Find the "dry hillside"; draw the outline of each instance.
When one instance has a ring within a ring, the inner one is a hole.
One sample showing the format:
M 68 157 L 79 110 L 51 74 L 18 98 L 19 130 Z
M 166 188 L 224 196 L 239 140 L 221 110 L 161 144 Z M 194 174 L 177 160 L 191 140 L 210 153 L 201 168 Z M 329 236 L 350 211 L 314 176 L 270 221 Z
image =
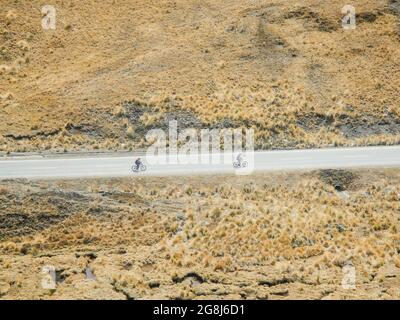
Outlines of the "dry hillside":
M 352 0 L 357 12 L 357 30 L 346 31 L 341 28 L 341 8 L 348 3 L 344 0 L 316 1 L 259 0 L 255 1 L 167 0 L 56 0 L 52 1 L 57 10 L 57 29 L 53 31 L 41 29 L 41 8 L 43 0 L 0 0 L 0 151 L 51 151 L 109 149 L 130 149 L 144 146 L 143 134 L 152 127 L 165 127 L 169 120 L 175 118 L 185 127 L 255 127 L 258 148 L 285 148 L 342 145 L 388 144 L 398 143 L 400 139 L 400 73 L 400 29 L 399 25 L 400 0 Z

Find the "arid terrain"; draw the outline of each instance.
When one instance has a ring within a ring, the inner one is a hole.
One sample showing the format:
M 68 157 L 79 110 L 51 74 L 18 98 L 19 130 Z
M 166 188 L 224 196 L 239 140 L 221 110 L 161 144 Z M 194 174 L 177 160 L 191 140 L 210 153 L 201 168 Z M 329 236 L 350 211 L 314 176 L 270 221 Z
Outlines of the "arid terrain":
M 42 26 L 42 7 L 47 3 L 37 0 L 0 0 L 0 157 L 12 153 L 112 151 L 143 150 L 149 143 L 144 137 L 150 129 L 167 129 L 170 120 L 178 120 L 178 129 L 189 128 L 203 129 L 254 128 L 256 150 L 400 144 L 400 0 L 352 0 L 356 13 L 356 29 L 346 31 L 342 26 L 344 0 L 319 1 L 315 0 L 219 0 L 51 0 L 56 10 L 56 30 L 45 30 Z M 331 170 L 265 173 L 249 176 L 162 177 L 65 180 L 0 180 L 0 299 L 400 299 L 400 169 Z M 51 289 L 42 287 L 45 267 L 55 267 L 57 287 Z M 349 270 L 355 270 L 355 288 L 342 286 Z
M 145 146 L 144 133 L 153 128 L 164 128 L 170 119 L 178 119 L 181 127 L 209 128 L 250 127 L 256 129 L 256 147 L 265 149 L 353 145 L 397 144 L 400 140 L 400 59 L 400 0 L 356 0 L 351 2 L 357 13 L 356 30 L 343 30 L 341 23 L 343 6 L 349 3 L 342 0 L 323 1 L 309 0 L 302 1 L 270 0 L 247 1 L 175 0 L 166 1 L 144 0 L 55 0 L 51 2 L 57 10 L 56 30 L 44 30 L 41 25 L 43 0 L 17 1 L 0 0 L 0 152 L 96 150 L 128 150 Z
M 393 169 L 354 171 L 330 170 L 296 173 L 278 173 L 244 177 L 208 177 L 42 181 L 4 181 L 0 183 L 0 299 L 230 299 L 400 299 L 400 170 Z M 54 266 L 57 276 L 57 289 L 51 290 L 41 288 L 44 266 Z M 351 265 L 356 269 L 355 289 L 345 289 L 342 285 L 344 267 Z

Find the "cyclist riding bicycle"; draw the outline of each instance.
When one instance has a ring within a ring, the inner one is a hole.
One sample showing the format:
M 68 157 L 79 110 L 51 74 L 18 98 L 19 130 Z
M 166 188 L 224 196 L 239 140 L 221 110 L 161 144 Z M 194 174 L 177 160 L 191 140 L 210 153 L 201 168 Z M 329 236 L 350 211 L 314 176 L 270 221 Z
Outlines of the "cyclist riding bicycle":
M 136 168 L 138 171 L 140 167 L 143 163 L 141 159 L 142 158 L 138 158 L 138 160 L 137 158 L 135 162 Z
M 238 169 L 240 168 L 244 168 L 248 166 L 248 162 L 245 159 L 245 155 L 243 153 L 239 153 L 235 158 L 235 160 L 233 164 L 234 168 Z
M 244 159 L 244 157 L 242 153 L 239 153 L 236 158 L 236 162 L 237 161 L 239 165 L 242 165 L 242 163 Z

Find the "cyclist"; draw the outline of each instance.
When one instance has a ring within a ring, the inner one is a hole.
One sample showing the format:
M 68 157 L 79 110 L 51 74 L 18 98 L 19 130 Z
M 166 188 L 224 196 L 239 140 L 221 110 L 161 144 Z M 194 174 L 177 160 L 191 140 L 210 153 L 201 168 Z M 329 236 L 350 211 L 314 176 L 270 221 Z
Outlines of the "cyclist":
M 143 164 L 141 159 L 139 156 L 138 160 L 137 158 L 135 162 L 136 168 L 136 170 L 139 170 L 140 166 Z
M 239 153 L 236 158 L 236 160 L 238 163 L 239 167 L 243 166 L 242 165 L 242 163 L 244 159 L 244 157 L 242 153 Z

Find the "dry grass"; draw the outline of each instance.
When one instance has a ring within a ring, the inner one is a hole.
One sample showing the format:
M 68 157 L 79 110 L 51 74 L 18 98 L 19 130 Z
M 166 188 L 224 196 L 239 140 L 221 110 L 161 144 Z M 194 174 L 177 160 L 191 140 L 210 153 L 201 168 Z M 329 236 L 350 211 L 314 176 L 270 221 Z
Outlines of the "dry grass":
M 305 298 L 399 298 L 399 220 L 400 174 L 398 170 L 360 171 L 351 175 L 341 172 L 337 179 L 346 184 L 346 192 L 336 192 L 332 181 L 319 173 L 291 175 L 277 174 L 252 177 L 196 178 L 132 180 L 128 179 L 46 182 L 9 182 L 3 186 L 9 191 L 1 196 L 1 225 L 0 257 L 1 263 L 0 280 L 6 287 L 3 298 L 169 298 Z M 55 265 L 64 279 L 52 295 L 39 287 L 41 267 L 46 264 Z M 342 267 L 351 262 L 357 269 L 357 290 L 345 290 L 341 287 Z M 82 270 L 89 265 L 98 281 L 85 280 Z M 13 276 L 21 272 L 19 288 Z M 16 218 L 15 212 L 21 212 Z
M 113 0 L 53 1 L 58 10 L 58 27 L 56 31 L 43 31 L 40 24 L 40 0 L 4 3 L 0 12 L 1 41 L 0 62 L 0 94 L 11 93 L 1 100 L 0 117 L 7 120 L 0 124 L 0 151 L 18 151 L 118 149 L 138 148 L 144 145 L 140 134 L 132 136 L 126 129 L 131 125 L 144 131 L 171 113 L 189 112 L 204 126 L 245 126 L 256 128 L 257 148 L 283 148 L 346 145 L 399 144 L 399 113 L 400 97 L 396 89 L 399 85 L 399 35 L 397 10 L 388 10 L 388 0 L 353 1 L 360 18 L 357 29 L 347 33 L 340 28 L 342 1 L 317 2 L 313 1 L 239 1 L 191 1 L 183 0 L 150 3 L 146 0 L 122 0 L 116 5 Z M 124 106 L 125 101 L 140 101 L 139 109 L 146 113 L 138 120 Z M 66 121 L 73 125 L 64 131 Z

